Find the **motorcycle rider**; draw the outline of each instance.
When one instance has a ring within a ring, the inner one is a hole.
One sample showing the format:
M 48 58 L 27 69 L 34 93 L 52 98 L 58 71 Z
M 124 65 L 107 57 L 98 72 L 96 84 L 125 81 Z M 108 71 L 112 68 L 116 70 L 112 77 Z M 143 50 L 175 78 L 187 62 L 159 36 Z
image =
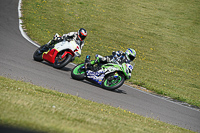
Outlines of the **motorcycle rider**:
M 63 34 L 63 36 L 60 36 L 60 35 L 56 33 L 53 38 L 54 39 L 50 40 L 47 44 L 45 44 L 47 50 L 52 47 L 57 43 L 63 41 L 63 39 L 70 41 L 73 40 L 79 45 L 81 49 L 82 49 L 82 48 L 84 45 L 84 40 L 87 36 L 87 31 L 83 28 L 81 28 L 77 31 L 79 32 L 70 32 L 66 34 Z
M 136 55 L 136 51 L 134 49 L 130 48 L 128 48 L 125 52 L 121 51 L 114 51 L 113 50 L 112 55 L 108 56 L 103 56 L 105 57 L 102 56 L 97 54 L 96 57 L 95 55 L 96 60 L 90 61 L 90 56 L 88 55 L 86 56 L 85 65 L 86 63 L 86 68 L 90 68 L 90 66 L 92 66 L 98 63 L 104 64 L 112 62 L 113 63 L 117 63 L 112 59 L 114 59 L 120 64 L 125 63 L 129 63 L 130 65 L 130 61 L 131 62 L 135 59 Z

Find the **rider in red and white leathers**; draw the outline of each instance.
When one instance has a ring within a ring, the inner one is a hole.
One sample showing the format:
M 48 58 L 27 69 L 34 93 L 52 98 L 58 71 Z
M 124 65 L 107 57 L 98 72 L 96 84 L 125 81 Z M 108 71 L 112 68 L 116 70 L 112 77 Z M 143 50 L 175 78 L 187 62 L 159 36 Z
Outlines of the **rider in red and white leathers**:
M 53 40 L 51 40 L 45 45 L 48 47 L 49 47 L 59 42 L 63 41 L 63 39 L 70 40 L 74 40 L 80 47 L 82 49 L 84 45 L 84 40 L 87 36 L 87 31 L 83 28 L 81 28 L 77 31 L 79 32 L 70 32 L 66 34 L 63 34 L 63 36 L 58 36 L 60 35 L 56 33 L 53 38 Z

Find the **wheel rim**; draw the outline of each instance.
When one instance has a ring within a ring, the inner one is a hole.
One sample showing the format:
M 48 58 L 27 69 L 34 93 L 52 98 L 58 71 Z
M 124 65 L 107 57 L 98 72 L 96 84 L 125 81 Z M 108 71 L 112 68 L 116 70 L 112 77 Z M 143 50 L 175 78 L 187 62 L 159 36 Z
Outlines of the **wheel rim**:
M 62 59 L 60 54 L 57 58 L 56 56 L 55 64 L 59 65 L 63 63 L 61 62 L 64 62 L 67 57 L 66 56 L 63 58 Z
M 119 82 L 120 84 L 121 79 L 122 80 L 121 76 L 116 77 L 118 78 L 113 78 L 114 76 L 109 76 L 109 77 L 114 79 L 110 80 L 108 80 L 108 78 L 105 80 L 104 85 L 107 87 L 111 87 L 117 85 Z
M 73 71 L 74 74 L 76 75 L 80 75 L 86 73 L 82 70 L 81 72 L 80 68 L 85 64 L 82 64 L 76 67 L 75 68 Z

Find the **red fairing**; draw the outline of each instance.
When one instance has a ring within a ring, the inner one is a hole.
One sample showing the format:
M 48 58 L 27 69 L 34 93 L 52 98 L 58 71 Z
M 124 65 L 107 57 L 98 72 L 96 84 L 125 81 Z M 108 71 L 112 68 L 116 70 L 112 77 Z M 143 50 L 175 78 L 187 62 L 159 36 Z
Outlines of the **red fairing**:
M 55 62 L 55 58 L 58 52 L 56 49 L 54 49 L 50 50 L 47 54 L 45 52 L 43 55 L 43 59 L 51 63 L 54 63 Z
M 69 51 L 65 51 L 62 56 L 61 58 L 64 58 L 67 54 L 71 54 L 73 58 L 74 54 L 75 53 L 70 50 Z
M 43 59 L 51 63 L 54 63 L 55 61 L 56 55 L 57 57 L 58 51 L 55 49 L 50 50 L 47 54 L 45 52 L 43 55 Z M 74 52 L 70 50 L 69 51 L 65 51 L 62 56 L 61 58 L 64 58 L 67 54 L 71 54 L 73 58 L 74 54 Z

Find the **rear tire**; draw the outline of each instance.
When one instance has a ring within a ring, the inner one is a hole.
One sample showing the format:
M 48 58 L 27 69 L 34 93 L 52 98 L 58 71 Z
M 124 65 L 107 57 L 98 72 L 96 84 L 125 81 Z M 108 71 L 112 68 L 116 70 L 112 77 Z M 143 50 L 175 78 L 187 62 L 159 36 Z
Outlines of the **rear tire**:
M 80 70 L 80 68 L 85 64 L 80 64 L 76 66 L 72 69 L 71 73 L 71 77 L 74 79 L 79 80 L 83 80 L 85 77 L 85 71 L 84 70 Z
M 60 56 L 62 56 L 58 53 L 55 59 L 55 61 L 53 65 L 54 68 L 60 69 L 67 65 L 70 61 L 71 62 L 72 59 L 72 55 L 71 54 L 67 54 L 63 59 L 60 59 Z
M 102 87 L 107 90 L 111 90 L 111 91 L 116 89 L 122 86 L 125 80 L 125 78 L 123 74 L 119 73 L 118 72 L 118 77 L 116 78 L 114 78 L 114 73 L 109 73 L 111 74 L 106 75 L 102 83 Z

